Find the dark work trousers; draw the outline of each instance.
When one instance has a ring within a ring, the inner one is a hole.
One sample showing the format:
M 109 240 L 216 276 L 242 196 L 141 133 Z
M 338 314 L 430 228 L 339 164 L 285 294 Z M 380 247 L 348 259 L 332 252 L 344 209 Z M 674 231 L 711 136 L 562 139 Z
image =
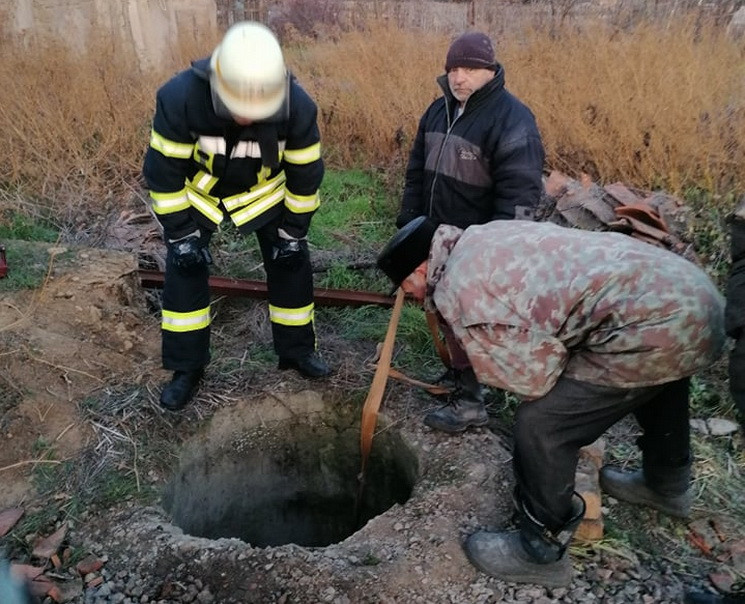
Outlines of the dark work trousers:
M 438 313 L 437 316 L 440 329 L 444 337 L 447 350 L 450 357 L 450 362 L 453 369 L 461 371 L 471 367 L 470 360 L 457 339 L 448 323 Z
M 304 308 L 313 303 L 313 274 L 309 257 L 306 253 L 301 265 L 296 270 L 273 265 L 271 258 L 272 247 L 277 238 L 278 220 L 274 220 L 256 231 L 267 277 L 268 301 L 273 307 L 281 309 L 295 309 Z M 164 311 L 183 313 L 193 312 L 208 307 L 210 302 L 208 282 L 209 271 L 206 266 L 186 275 L 172 265 L 171 253 L 169 249 L 166 265 L 162 302 Z M 162 331 L 162 351 L 163 367 L 168 370 L 194 370 L 205 366 L 210 361 L 210 327 L 191 331 Z M 297 359 L 311 354 L 316 349 L 316 340 L 312 319 L 301 325 L 283 324 L 272 319 L 272 333 L 275 352 L 281 357 Z M 205 245 L 209 243 L 212 234 L 205 231 L 202 236 Z
M 551 391 L 539 399 L 521 402 L 515 414 L 513 463 L 519 498 L 529 511 L 551 531 L 558 531 L 571 516 L 571 503 L 580 448 L 592 443 L 614 424 L 630 413 L 634 414 L 644 434 L 636 441 L 642 452 L 645 477 L 657 492 L 679 494 L 687 488 L 690 475 L 690 444 L 688 400 L 690 379 L 686 378 L 656 386 L 628 389 L 590 384 L 562 376 Z

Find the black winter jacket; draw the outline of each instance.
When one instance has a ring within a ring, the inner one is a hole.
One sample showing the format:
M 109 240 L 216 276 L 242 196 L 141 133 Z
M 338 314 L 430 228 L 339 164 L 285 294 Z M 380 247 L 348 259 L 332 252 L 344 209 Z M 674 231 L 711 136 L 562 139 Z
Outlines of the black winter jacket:
M 200 226 L 213 231 L 227 214 L 243 232 L 251 232 L 281 215 L 281 226 L 292 236 L 300 238 L 307 234 L 311 218 L 318 206 L 318 190 L 324 174 L 324 165 L 321 156 L 316 104 L 292 77 L 288 76 L 286 102 L 272 118 L 243 127 L 228 116 L 218 114 L 209 83 L 209 59 L 201 59 L 159 88 L 149 147 L 144 161 L 143 172 L 157 218 L 162 224 L 167 238 L 180 238 Z
M 461 228 L 498 219 L 532 219 L 543 188 L 542 179 L 544 152 L 542 141 L 532 112 L 504 88 L 504 68 L 499 64 L 493 80 L 472 94 L 459 118 L 453 118 L 458 102 L 450 92 L 446 74 L 437 80 L 445 95 L 432 103 L 421 118 L 408 163 L 401 209 L 397 222 L 399 228 L 417 216 L 426 214 L 439 223 L 447 223 Z

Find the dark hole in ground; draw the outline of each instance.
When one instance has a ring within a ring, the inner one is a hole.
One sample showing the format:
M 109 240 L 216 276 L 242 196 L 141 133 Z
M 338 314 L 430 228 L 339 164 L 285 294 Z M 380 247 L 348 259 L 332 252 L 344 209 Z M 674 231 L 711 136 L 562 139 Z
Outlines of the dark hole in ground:
M 367 468 L 364 486 L 360 491 L 358 476 L 360 470 L 359 423 L 345 426 L 334 425 L 327 414 L 324 421 L 306 416 L 248 429 L 241 437 L 204 451 L 203 455 L 192 455 L 190 461 L 182 466 L 165 491 L 164 505 L 176 525 L 189 535 L 214 539 L 225 537 L 238 538 L 257 547 L 276 546 L 291 543 L 312 547 L 320 547 L 342 541 L 362 527 L 366 522 L 397 504 L 403 504 L 410 496 L 418 469 L 416 456 L 397 431 L 389 429 L 376 434 Z

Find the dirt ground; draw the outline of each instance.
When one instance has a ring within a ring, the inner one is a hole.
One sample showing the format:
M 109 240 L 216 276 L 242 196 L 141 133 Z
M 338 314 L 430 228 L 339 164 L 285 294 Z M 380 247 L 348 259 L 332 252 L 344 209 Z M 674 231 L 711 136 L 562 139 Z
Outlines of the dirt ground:
M 0 508 L 17 505 L 34 496 L 30 478 L 36 465 L 48 462 L 41 459 L 45 448 L 54 448 L 56 461 L 73 458 L 92 437 L 91 426 L 81 417 L 80 404 L 107 384 L 125 382 L 139 383 L 147 376 L 159 376 L 159 326 L 155 317 L 148 314 L 139 282 L 136 258 L 130 253 L 91 249 L 70 250 L 50 247 L 50 270 L 43 288 L 0 294 L 0 384 L 4 393 L 0 397 L 0 424 L 4 436 L 0 454 L 3 488 L 0 492 Z

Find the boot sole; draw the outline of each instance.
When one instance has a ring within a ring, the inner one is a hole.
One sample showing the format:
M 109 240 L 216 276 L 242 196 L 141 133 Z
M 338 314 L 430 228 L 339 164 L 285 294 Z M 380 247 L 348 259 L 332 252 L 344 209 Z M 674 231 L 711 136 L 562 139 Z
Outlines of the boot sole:
M 200 385 L 198 384 L 191 389 L 186 399 L 182 404 L 174 405 L 170 405 L 164 402 L 162 398 L 162 393 L 159 399 L 159 403 L 161 407 L 169 411 L 173 412 L 177 412 L 183 410 L 194 398 L 198 392 Z
M 599 479 L 599 485 L 602 491 L 618 500 L 629 504 L 643 506 L 650 508 L 675 518 L 686 519 L 690 517 L 690 502 L 683 503 L 684 509 L 680 507 L 670 507 L 656 500 L 640 494 L 635 497 L 625 486 L 617 486 L 612 484 L 612 479 L 604 478 L 601 472 Z
M 183 410 L 194 398 L 197 393 L 198 388 L 194 388 L 187 399 L 183 404 L 177 405 L 169 405 L 165 403 L 162 399 L 159 399 L 159 403 L 161 407 L 171 412 L 177 412 Z
M 488 418 L 482 422 L 470 422 L 467 424 L 462 426 L 456 427 L 446 424 L 441 424 L 436 421 L 438 420 L 431 420 L 427 417 L 424 418 L 424 424 L 431 428 L 450 434 L 458 434 L 463 432 L 470 427 L 483 427 L 487 425 L 489 421 Z
M 568 587 L 571 583 L 571 567 L 567 570 L 561 569 L 562 576 L 548 577 L 544 574 L 538 574 L 527 571 L 523 573 L 515 574 L 508 576 L 501 576 L 492 572 L 473 557 L 466 543 L 465 552 L 466 556 L 471 563 L 473 565 L 483 573 L 506 582 L 524 583 L 538 585 L 551 588 Z
M 332 371 L 330 370 L 324 373 L 313 374 L 305 372 L 297 366 L 294 362 L 290 361 L 280 361 L 278 364 L 278 369 L 283 371 L 292 370 L 296 371 L 300 375 L 305 378 L 310 379 L 318 379 L 327 377 L 331 375 Z

